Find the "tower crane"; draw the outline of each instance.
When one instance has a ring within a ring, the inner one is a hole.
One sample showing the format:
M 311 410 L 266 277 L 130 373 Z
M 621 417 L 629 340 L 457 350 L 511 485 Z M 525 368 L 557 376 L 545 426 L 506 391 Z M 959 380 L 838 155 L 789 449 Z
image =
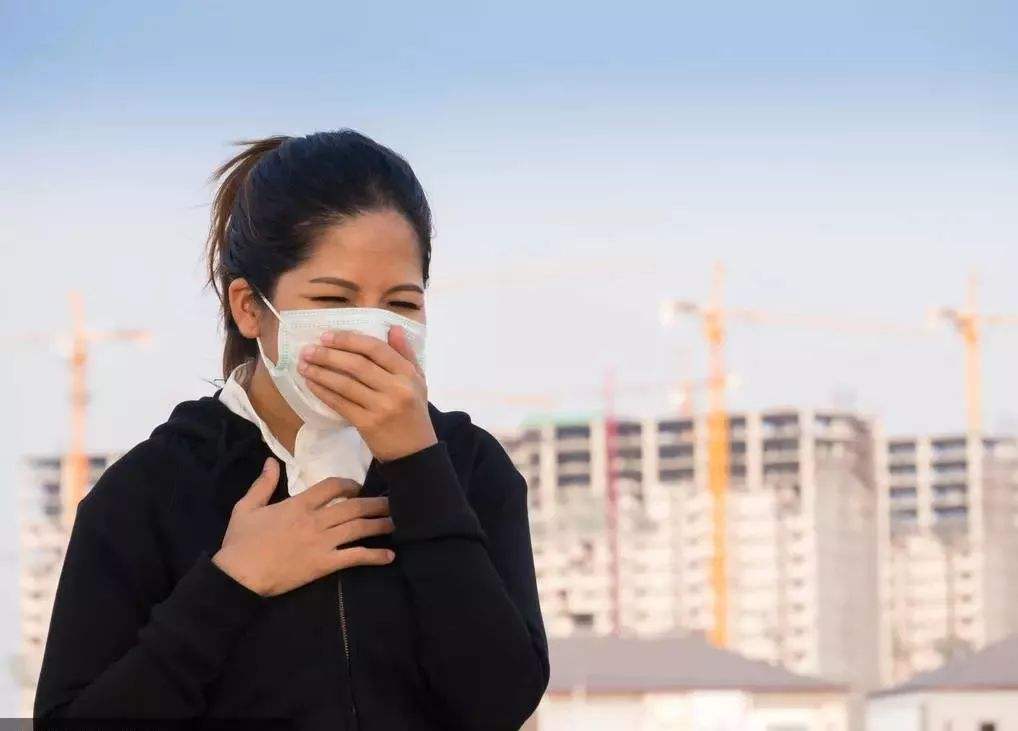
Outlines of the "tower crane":
M 63 462 L 61 480 L 62 520 L 68 531 L 73 523 L 78 503 L 84 496 L 88 481 L 89 469 L 86 447 L 86 417 L 88 401 L 87 382 L 87 370 L 90 344 L 117 340 L 150 343 L 152 339 L 150 331 L 138 329 L 95 330 L 86 327 L 83 300 L 79 291 L 71 291 L 69 295 L 73 325 L 69 332 L 46 333 L 30 333 L 14 337 L 15 341 L 47 343 L 68 359 L 71 381 L 70 399 L 71 423 L 70 443 Z
M 989 315 L 980 313 L 977 305 L 978 276 L 972 272 L 968 281 L 966 303 L 963 308 L 942 307 L 931 311 L 931 320 L 939 318 L 947 321 L 954 326 L 962 338 L 965 349 L 965 383 L 967 422 L 968 434 L 979 444 L 983 426 L 982 401 L 982 329 L 984 325 L 1018 325 L 1018 315 L 1006 314 Z
M 803 326 L 852 332 L 907 334 L 927 333 L 927 329 L 858 320 L 794 314 L 782 314 L 753 309 L 726 308 L 723 303 L 724 266 L 719 262 L 714 265 L 711 292 L 706 303 L 668 298 L 660 303 L 660 318 L 663 325 L 669 325 L 680 315 L 692 316 L 700 320 L 709 358 L 709 408 L 707 416 L 708 464 L 708 489 L 711 495 L 713 524 L 712 536 L 713 552 L 710 576 L 711 589 L 714 598 L 713 621 L 710 639 L 715 646 L 724 647 L 728 644 L 727 500 L 730 451 L 729 427 L 724 398 L 725 369 L 724 350 L 727 322 L 732 320 L 761 324 Z

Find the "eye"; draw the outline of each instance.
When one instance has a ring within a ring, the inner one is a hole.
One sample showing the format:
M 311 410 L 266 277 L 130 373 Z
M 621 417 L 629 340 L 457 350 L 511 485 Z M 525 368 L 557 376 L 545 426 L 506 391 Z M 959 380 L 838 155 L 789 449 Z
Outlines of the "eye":
M 339 296 L 316 296 L 309 298 L 314 301 L 337 302 L 343 303 L 348 302 L 348 298 Z M 391 305 L 413 310 L 421 310 L 420 306 L 414 303 L 405 301 L 393 301 Z

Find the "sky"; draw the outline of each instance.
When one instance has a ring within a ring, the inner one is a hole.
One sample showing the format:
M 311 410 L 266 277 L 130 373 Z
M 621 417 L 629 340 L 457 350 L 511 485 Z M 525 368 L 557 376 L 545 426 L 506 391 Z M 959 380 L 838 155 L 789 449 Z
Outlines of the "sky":
M 985 312 L 1018 314 L 1018 205 L 1018 6 L 1007 2 L 427 3 L 149 3 L 0 2 L 0 250 L 6 276 L 0 292 L 0 386 L 9 417 L 0 424 L 0 578 L 17 585 L 18 464 L 23 455 L 59 452 L 67 443 L 69 377 L 59 348 L 21 342 L 21 334 L 67 331 L 69 290 L 81 291 L 91 328 L 148 328 L 153 344 L 104 343 L 90 352 L 89 448 L 124 451 L 148 436 L 178 402 L 212 393 L 222 351 L 215 297 L 203 285 L 202 257 L 213 168 L 233 154 L 232 140 L 351 127 L 406 156 L 429 196 L 436 221 L 428 298 L 428 396 L 441 410 L 463 410 L 488 430 L 511 428 L 529 413 L 490 394 L 554 394 L 556 409 L 599 408 L 600 385 L 614 368 L 619 412 L 648 416 L 675 410 L 660 390 L 625 390 L 625 385 L 703 378 L 708 369 L 699 323 L 689 318 L 664 328 L 657 317 L 661 299 L 705 300 L 714 261 L 724 262 L 726 305 L 775 313 L 923 327 L 932 308 L 963 305 L 967 277 L 976 272 Z M 725 359 L 738 384 L 727 396 L 733 410 L 785 406 L 854 408 L 877 417 L 889 433 L 952 431 L 964 427 L 964 350 L 947 324 L 914 336 L 731 322 Z M 986 423 L 993 430 L 1018 431 L 1018 329 L 999 326 L 986 332 L 983 367 Z M 16 592 L 0 597 L 0 654 L 15 654 L 19 637 Z M 14 684 L 0 672 L 0 715 L 15 714 Z

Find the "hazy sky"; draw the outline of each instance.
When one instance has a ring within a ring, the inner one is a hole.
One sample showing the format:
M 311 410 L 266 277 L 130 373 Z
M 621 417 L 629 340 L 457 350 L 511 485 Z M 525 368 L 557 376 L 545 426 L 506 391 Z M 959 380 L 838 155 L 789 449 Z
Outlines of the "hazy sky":
M 726 262 L 731 306 L 921 325 L 930 307 L 962 304 L 967 273 L 978 270 L 987 311 L 1018 313 L 1012 280 L 1018 271 L 1018 12 L 1012 2 L 890 3 L 627 3 L 603 9 L 588 3 L 269 4 L 0 2 L 0 213 L 4 271 L 0 335 L 8 344 L 0 371 L 9 417 L 0 429 L 0 478 L 3 482 L 0 580 L 16 582 L 16 464 L 22 454 L 57 451 L 66 444 L 68 371 L 56 351 L 10 344 L 13 335 L 68 327 L 67 291 L 80 289 L 93 327 L 146 327 L 157 337 L 152 348 L 110 344 L 91 352 L 89 442 L 95 449 L 126 449 L 145 438 L 179 401 L 211 393 L 221 357 L 215 299 L 202 288 L 201 248 L 207 225 L 210 171 L 233 152 L 232 139 L 353 127 L 408 158 L 430 196 L 436 223 L 428 312 L 429 394 L 440 409 L 462 409 L 490 430 L 511 425 L 527 413 L 475 394 L 591 390 L 561 406 L 597 408 L 596 390 L 613 365 L 621 384 L 703 376 L 706 370 L 701 333 L 693 320 L 664 330 L 656 318 L 661 297 L 705 298 L 713 261 Z M 727 354 L 741 385 L 730 397 L 733 408 L 848 405 L 879 415 L 890 431 L 960 429 L 964 422 L 961 340 L 947 328 L 912 338 L 733 323 Z M 986 416 L 989 427 L 1018 430 L 1018 329 L 988 332 L 985 353 Z M 15 592 L 0 605 L 0 652 L 15 652 L 18 637 Z M 670 408 L 657 396 L 618 402 L 640 415 Z M 10 687 L 0 698 L 0 715 L 15 713 Z

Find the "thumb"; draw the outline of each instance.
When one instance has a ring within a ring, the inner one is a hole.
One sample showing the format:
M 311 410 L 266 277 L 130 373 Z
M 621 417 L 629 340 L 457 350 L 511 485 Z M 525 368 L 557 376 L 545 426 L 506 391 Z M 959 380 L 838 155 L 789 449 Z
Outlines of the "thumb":
M 272 457 L 268 457 L 264 465 L 263 470 L 253 483 L 241 501 L 251 508 L 265 506 L 271 497 L 277 485 L 280 472 L 279 461 Z

